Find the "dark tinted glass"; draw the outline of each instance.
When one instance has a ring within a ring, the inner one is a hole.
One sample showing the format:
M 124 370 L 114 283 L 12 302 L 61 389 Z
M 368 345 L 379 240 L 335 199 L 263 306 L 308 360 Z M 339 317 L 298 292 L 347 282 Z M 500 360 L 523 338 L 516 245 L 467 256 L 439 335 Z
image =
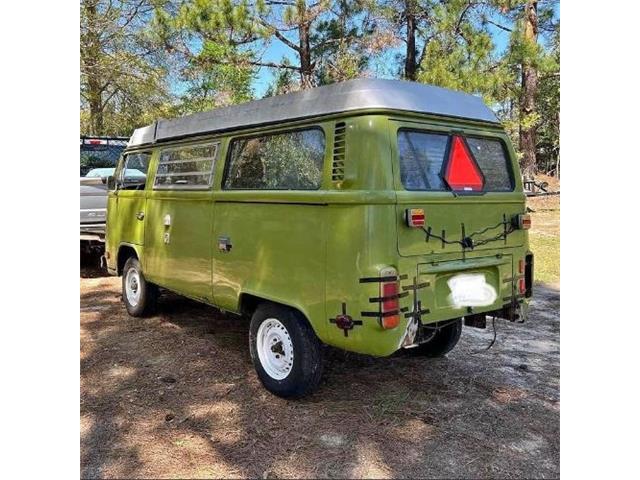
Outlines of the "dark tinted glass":
M 325 147 L 324 133 L 318 129 L 309 129 L 244 139 L 233 140 L 227 173 L 224 184 L 225 189 L 238 189 L 311 190 L 320 188 Z
M 400 157 L 400 166 L 401 180 L 405 188 L 409 190 L 445 191 L 448 190 L 440 175 L 449 139 L 448 135 L 427 133 L 411 131 L 399 131 L 398 136 L 398 145 Z
M 85 176 L 90 170 L 100 168 L 115 168 L 120 155 L 124 148 L 124 145 L 98 145 L 84 144 L 80 146 L 80 176 Z
M 502 142 L 495 140 L 471 137 L 467 137 L 466 140 L 473 155 L 483 173 L 485 180 L 484 191 L 509 191 L 513 190 L 513 185 L 506 154 Z
M 398 146 L 400 157 L 400 166 L 401 180 L 406 190 L 444 191 L 449 190 L 440 175 L 447 151 L 449 135 L 400 130 L 398 134 Z M 507 156 L 503 143 L 498 140 L 473 137 L 465 137 L 469 149 L 481 170 L 485 180 L 483 191 L 491 192 L 512 191 L 514 187 Z

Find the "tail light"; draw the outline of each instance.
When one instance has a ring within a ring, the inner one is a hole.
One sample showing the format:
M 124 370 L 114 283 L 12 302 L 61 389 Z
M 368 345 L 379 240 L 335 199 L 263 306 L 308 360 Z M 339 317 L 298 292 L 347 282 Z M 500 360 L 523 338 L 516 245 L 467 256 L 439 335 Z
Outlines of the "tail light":
M 425 227 L 425 214 L 423 209 L 406 209 L 405 213 L 405 217 L 407 226 L 415 228 Z
M 392 329 L 398 326 L 400 322 L 399 301 L 399 290 L 400 292 L 398 277 L 396 270 L 392 268 L 385 268 L 380 273 L 380 277 L 391 279 L 387 281 L 380 282 L 381 311 L 380 322 L 383 329 Z
M 518 282 L 519 288 L 518 287 L 519 293 L 519 294 L 524 295 L 526 291 L 526 285 L 525 278 L 520 278 Z
M 524 272 L 524 259 L 520 259 L 519 261 L 518 268 L 518 272 L 519 274 L 523 274 Z

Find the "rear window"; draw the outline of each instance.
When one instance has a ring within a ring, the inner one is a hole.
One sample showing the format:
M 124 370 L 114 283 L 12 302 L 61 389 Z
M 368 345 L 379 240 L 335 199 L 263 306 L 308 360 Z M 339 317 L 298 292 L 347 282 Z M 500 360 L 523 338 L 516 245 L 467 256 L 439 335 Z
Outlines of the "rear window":
M 398 146 L 400 161 L 400 174 L 402 183 L 406 190 L 423 191 L 463 191 L 468 190 L 447 184 L 447 163 L 451 163 L 450 159 L 454 135 L 404 130 L 399 130 L 398 135 Z M 499 140 L 475 137 L 457 137 L 465 142 L 464 155 L 470 153 L 468 168 L 478 170 L 482 183 L 481 191 L 489 192 L 512 191 L 514 186 L 508 158 L 503 143 Z

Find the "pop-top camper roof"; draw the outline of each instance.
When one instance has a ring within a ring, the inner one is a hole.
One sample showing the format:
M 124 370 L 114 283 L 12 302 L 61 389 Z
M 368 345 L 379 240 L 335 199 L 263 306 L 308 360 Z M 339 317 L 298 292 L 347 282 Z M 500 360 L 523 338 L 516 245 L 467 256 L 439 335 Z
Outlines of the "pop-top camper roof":
M 213 133 L 322 116 L 345 112 L 354 112 L 362 110 L 390 110 L 423 113 L 493 123 L 499 122 L 496 116 L 483 102 L 481 98 L 468 94 L 434 86 L 398 80 L 366 79 L 358 79 L 306 90 L 262 99 L 239 105 L 215 109 L 170 120 L 161 119 L 148 126 L 136 129 L 129 141 L 129 146 L 141 145 L 198 135 Z

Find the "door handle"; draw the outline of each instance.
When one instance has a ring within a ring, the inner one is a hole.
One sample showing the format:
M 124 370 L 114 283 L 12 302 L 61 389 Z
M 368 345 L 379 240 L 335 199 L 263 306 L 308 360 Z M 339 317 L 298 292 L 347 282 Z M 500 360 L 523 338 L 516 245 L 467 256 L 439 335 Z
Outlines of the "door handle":
M 136 218 L 141 221 L 143 220 L 145 215 L 144 212 L 141 211 L 136 213 Z

